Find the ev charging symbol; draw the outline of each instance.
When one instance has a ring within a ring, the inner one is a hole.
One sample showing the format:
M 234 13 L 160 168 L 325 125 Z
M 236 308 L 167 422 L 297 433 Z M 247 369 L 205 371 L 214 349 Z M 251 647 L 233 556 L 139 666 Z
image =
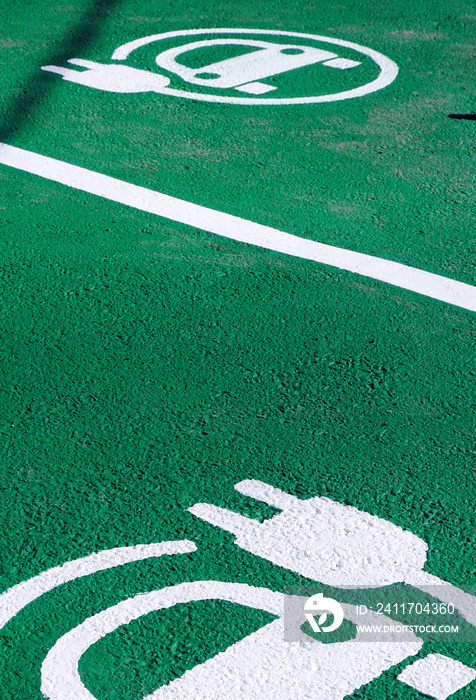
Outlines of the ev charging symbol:
M 180 697 L 201 700 L 230 700 L 314 697 L 320 700 L 342 700 L 420 651 L 424 642 L 410 630 L 403 641 L 392 625 L 395 621 L 378 612 L 367 610 L 367 622 L 371 625 L 389 625 L 390 633 L 385 639 L 366 644 L 365 631 L 359 629 L 360 612 L 356 606 L 338 602 L 319 593 L 306 600 L 303 608 L 311 615 L 323 612 L 318 622 L 323 633 L 339 628 L 344 617 L 357 626 L 355 639 L 342 642 L 310 644 L 303 631 L 299 644 L 288 644 L 285 638 L 285 602 L 282 594 L 272 590 L 233 581 L 195 580 L 172 584 L 156 591 L 142 592 L 92 615 L 62 634 L 48 651 L 41 668 L 41 691 L 47 700 L 95 700 L 95 696 L 84 686 L 79 670 L 82 655 L 102 638 L 149 613 L 199 601 L 220 600 L 268 612 L 275 617 L 272 621 L 149 694 L 142 700 L 175 700 Z M 271 505 L 281 512 L 262 522 L 208 503 L 197 503 L 188 509 L 195 517 L 236 535 L 235 546 L 309 579 L 341 588 L 374 588 L 396 583 L 408 584 L 446 603 L 451 602 L 467 622 L 476 627 L 476 599 L 470 594 L 422 570 L 426 560 L 427 544 L 416 535 L 376 516 L 322 497 L 302 499 L 257 480 L 244 480 L 235 485 L 235 491 Z M 54 567 L 14 586 L 0 595 L 0 629 L 31 603 L 61 585 L 105 570 L 156 557 L 193 554 L 198 548 L 191 540 L 172 540 L 106 550 Z M 424 692 L 436 688 L 432 697 L 444 699 L 455 691 L 466 686 L 476 678 L 476 670 L 448 657 L 433 654 L 406 667 L 396 679 Z M 303 610 L 301 596 L 285 596 L 298 613 L 300 623 Z M 326 541 L 341 558 L 337 568 L 322 546 Z M 335 622 L 324 627 L 325 615 L 331 612 Z
M 344 40 L 315 35 L 277 30 L 231 29 L 198 29 L 168 32 L 135 39 L 115 49 L 108 64 L 81 58 L 70 58 L 67 63 L 79 68 L 68 68 L 52 65 L 42 66 L 43 70 L 60 75 L 64 80 L 103 91 L 121 93 L 155 92 L 163 95 L 209 102 L 245 105 L 283 105 L 331 102 L 358 97 L 380 90 L 394 81 L 399 69 L 392 60 L 375 50 Z M 185 63 L 200 60 L 200 53 L 216 47 L 243 47 L 244 53 L 230 58 L 226 56 L 221 60 L 194 68 Z M 144 70 L 126 64 L 130 55 L 148 45 L 156 45 L 159 51 L 155 58 L 155 64 Z M 336 91 L 324 95 L 318 72 L 324 70 L 330 75 L 353 76 L 335 82 Z M 301 69 L 316 66 L 320 66 L 315 74 L 309 72 L 303 81 L 298 78 Z M 279 83 L 279 75 L 290 73 L 285 91 Z M 269 83 L 277 78 L 276 85 Z

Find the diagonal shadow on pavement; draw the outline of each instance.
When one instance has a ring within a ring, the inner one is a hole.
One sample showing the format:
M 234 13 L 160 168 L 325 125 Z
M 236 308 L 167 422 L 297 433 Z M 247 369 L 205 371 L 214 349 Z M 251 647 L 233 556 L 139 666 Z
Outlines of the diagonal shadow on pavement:
M 65 58 L 81 54 L 85 47 L 94 43 L 108 18 L 117 8 L 122 0 L 93 0 L 89 8 L 78 23 L 68 33 L 61 45 L 61 53 L 48 54 L 41 60 L 41 64 L 50 63 L 60 63 Z M 38 80 L 38 67 L 36 64 L 34 69 L 22 85 L 21 96 L 12 100 L 10 105 L 4 105 L 3 116 L 0 122 L 0 141 L 11 143 L 13 139 L 33 117 L 35 108 L 43 101 L 48 98 L 48 93 L 45 88 L 45 82 Z

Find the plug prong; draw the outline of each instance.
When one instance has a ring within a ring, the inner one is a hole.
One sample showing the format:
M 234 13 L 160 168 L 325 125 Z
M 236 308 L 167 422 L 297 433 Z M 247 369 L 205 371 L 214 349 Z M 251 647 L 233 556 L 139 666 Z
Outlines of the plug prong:
M 249 479 L 241 481 L 235 485 L 235 490 L 245 495 L 282 510 L 297 506 L 300 501 L 298 498 L 258 480 Z
M 103 66 L 104 65 L 93 61 L 78 58 L 68 59 L 68 63 L 82 67 L 90 69 L 93 69 L 98 67 L 102 68 Z
M 256 528 L 260 528 L 260 523 L 251 519 L 223 508 L 218 507 L 214 505 L 206 503 L 199 503 L 187 509 L 190 513 L 213 525 L 221 528 L 236 535 L 249 535 Z
M 78 72 L 76 71 L 58 66 L 50 65 L 45 66 L 41 66 L 42 70 L 58 74 L 64 77 L 67 77 L 71 75 L 77 75 Z

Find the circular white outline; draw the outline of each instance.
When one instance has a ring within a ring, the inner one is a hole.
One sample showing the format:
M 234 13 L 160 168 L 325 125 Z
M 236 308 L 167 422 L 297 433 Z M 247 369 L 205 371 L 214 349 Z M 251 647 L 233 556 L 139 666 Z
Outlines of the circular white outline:
M 212 29 L 199 29 L 175 31 L 157 34 L 131 41 L 117 48 L 112 55 L 113 60 L 125 60 L 136 48 L 164 39 L 182 36 L 193 36 L 203 34 L 220 34 L 224 33 L 241 34 L 254 34 L 296 37 L 322 42 L 353 49 L 371 58 L 379 67 L 381 71 L 378 77 L 370 83 L 351 90 L 333 94 L 313 97 L 287 98 L 266 98 L 224 97 L 192 92 L 187 92 L 165 87 L 160 90 L 161 94 L 170 95 L 207 102 L 250 105 L 254 104 L 271 105 L 302 104 L 332 102 L 362 96 L 384 88 L 394 81 L 398 73 L 398 67 L 391 59 L 376 51 L 352 42 L 317 35 L 277 30 L 243 29 L 230 28 L 216 28 Z

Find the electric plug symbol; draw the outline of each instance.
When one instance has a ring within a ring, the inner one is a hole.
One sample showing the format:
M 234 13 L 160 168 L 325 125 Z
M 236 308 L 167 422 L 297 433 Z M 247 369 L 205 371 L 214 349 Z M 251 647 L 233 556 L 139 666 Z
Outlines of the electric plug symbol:
M 246 480 L 234 486 L 238 492 L 264 502 L 283 511 L 262 523 L 209 504 L 196 504 L 188 510 L 199 517 L 236 535 L 236 543 L 239 547 L 308 578 L 333 586 L 347 587 L 362 586 L 381 586 L 404 580 L 411 570 L 422 568 L 426 558 L 427 545 L 416 536 L 385 520 L 323 497 L 319 497 L 303 500 L 258 481 Z
M 169 77 L 119 64 L 103 64 L 81 59 L 70 59 L 67 63 L 87 69 L 83 71 L 79 71 L 52 65 L 43 66 L 42 70 L 58 74 L 68 81 L 109 92 L 122 93 L 161 92 L 170 82 Z
M 308 578 L 334 587 L 351 588 L 371 588 L 401 582 L 407 583 L 447 603 L 452 603 L 467 621 L 476 627 L 476 598 L 456 587 L 422 570 L 426 560 L 427 544 L 417 536 L 386 520 L 323 497 L 316 497 L 303 500 L 257 480 L 244 480 L 234 486 L 239 492 L 283 511 L 262 523 L 208 503 L 199 503 L 188 509 L 193 515 L 236 535 L 235 545 L 253 554 Z

